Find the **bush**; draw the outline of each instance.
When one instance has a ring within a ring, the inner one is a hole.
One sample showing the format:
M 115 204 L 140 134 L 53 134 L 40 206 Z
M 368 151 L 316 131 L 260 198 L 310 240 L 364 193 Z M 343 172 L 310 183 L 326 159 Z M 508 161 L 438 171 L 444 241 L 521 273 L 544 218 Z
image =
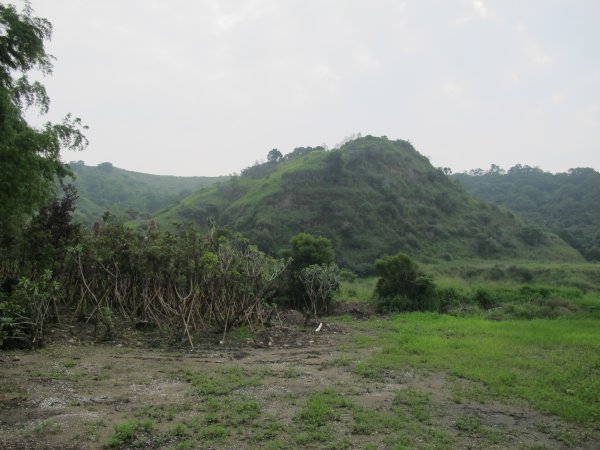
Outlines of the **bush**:
M 441 312 L 449 312 L 453 308 L 458 306 L 466 302 L 466 298 L 455 288 L 451 287 L 446 288 L 442 288 L 436 287 L 435 291 L 435 295 Z
M 437 310 L 439 303 L 435 295 L 435 286 L 431 278 L 422 272 L 407 254 L 400 253 L 394 256 L 389 256 L 375 261 L 375 268 L 379 276 L 375 290 L 375 306 L 376 310 L 414 311 Z
M 316 315 L 329 309 L 334 294 L 339 288 L 338 274 L 339 270 L 334 263 L 334 252 L 330 241 L 324 237 L 316 237 L 308 233 L 303 232 L 296 235 L 290 240 L 291 250 L 285 254 L 292 258 L 288 268 L 287 286 L 284 286 L 291 305 L 299 310 Z
M 473 302 L 477 304 L 484 309 L 489 309 L 497 305 L 497 301 L 495 297 L 488 291 L 482 288 L 478 288 L 474 293 L 472 297 Z

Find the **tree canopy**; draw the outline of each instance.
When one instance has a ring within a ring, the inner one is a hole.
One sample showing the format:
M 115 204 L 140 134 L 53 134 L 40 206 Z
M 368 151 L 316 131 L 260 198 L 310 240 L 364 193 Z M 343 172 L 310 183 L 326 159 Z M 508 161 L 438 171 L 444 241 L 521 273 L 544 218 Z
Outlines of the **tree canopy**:
M 43 85 L 37 81 L 30 81 L 28 74 L 34 70 L 46 75 L 51 74 L 53 57 L 47 53 L 43 44 L 51 38 L 52 26 L 46 19 L 34 17 L 30 6 L 27 2 L 21 13 L 12 5 L 0 5 L 0 159 L 2 166 L 0 172 L 0 243 L 5 244 L 13 238 L 34 213 L 49 202 L 55 193 L 56 179 L 60 180 L 70 172 L 60 160 L 60 149 L 82 150 L 87 144 L 80 119 L 67 115 L 60 124 L 47 123 L 41 128 L 32 127 L 24 118 L 25 111 L 33 106 L 42 114 L 48 113 L 50 101 Z

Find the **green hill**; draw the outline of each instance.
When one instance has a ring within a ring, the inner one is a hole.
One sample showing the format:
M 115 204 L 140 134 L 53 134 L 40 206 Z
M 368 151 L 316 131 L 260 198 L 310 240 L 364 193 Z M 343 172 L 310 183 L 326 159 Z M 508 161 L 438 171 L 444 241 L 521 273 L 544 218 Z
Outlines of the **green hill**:
M 590 168 L 579 168 L 571 169 L 566 173 L 554 174 L 526 166 L 517 165 L 506 171 L 494 165 L 488 172 L 479 169 L 467 174 L 456 174 L 452 176 L 462 184 L 468 192 L 488 202 L 506 207 L 516 212 L 528 222 L 552 231 L 560 236 L 590 260 L 600 261 L 600 173 Z
M 106 211 L 110 211 L 112 215 L 124 220 L 132 220 L 144 218 L 157 211 L 190 194 L 197 189 L 208 186 L 227 177 L 183 177 L 151 175 L 129 171 L 115 167 L 108 163 L 103 163 L 96 166 L 86 166 L 82 161 L 69 163 L 70 167 L 75 176 L 73 183 L 77 188 L 80 196 L 77 207 L 75 218 L 79 222 L 90 224 L 100 219 Z
M 275 253 L 287 245 L 291 236 L 301 231 L 325 236 L 333 242 L 339 263 L 360 273 L 369 273 L 375 258 L 403 251 L 422 258 L 511 258 L 557 260 L 577 260 L 581 257 L 557 236 L 536 230 L 532 239 L 530 230 L 512 213 L 481 201 L 466 193 L 458 183 L 453 182 L 440 170 L 435 168 L 406 141 L 368 136 L 347 143 L 337 150 L 327 151 L 322 148 L 298 148 L 286 156 L 270 158 L 269 162 L 246 169 L 241 175 L 196 192 L 157 214 L 157 218 L 163 226 L 173 223 L 194 222 L 203 228 L 211 217 L 220 225 L 225 225 L 243 233 L 264 250 Z

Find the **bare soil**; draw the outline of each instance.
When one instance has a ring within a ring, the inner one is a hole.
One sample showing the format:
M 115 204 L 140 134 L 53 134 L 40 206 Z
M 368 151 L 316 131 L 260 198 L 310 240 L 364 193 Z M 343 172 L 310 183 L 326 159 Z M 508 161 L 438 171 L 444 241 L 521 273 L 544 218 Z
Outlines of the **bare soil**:
M 598 442 L 585 431 L 558 418 L 544 415 L 519 402 L 503 403 L 487 398 L 473 400 L 474 396 L 457 393 L 486 392 L 483 386 L 442 373 L 418 373 L 408 370 L 380 379 L 370 379 L 352 372 L 354 365 L 377 348 L 355 350 L 353 335 L 367 332 L 350 321 L 325 320 L 319 332 L 313 324 L 303 325 L 291 317 L 273 327 L 255 333 L 249 338 L 230 336 L 220 345 L 221 335 L 209 336 L 192 350 L 181 343 L 169 343 L 160 335 L 132 330 L 122 330 L 119 340 L 95 343 L 93 326 L 84 324 L 55 326 L 45 347 L 35 351 L 8 351 L 0 353 L 0 449 L 93 449 L 105 446 L 115 431 L 115 425 L 135 418 L 155 420 L 155 433 L 167 433 L 178 423 L 188 423 L 193 415 L 206 423 L 210 423 L 209 400 L 186 379 L 186 373 L 221 374 L 229 368 L 240 368 L 256 381 L 234 389 L 229 397 L 214 397 L 225 406 L 238 397 L 259 402 L 262 422 L 237 422 L 224 439 L 203 439 L 192 433 L 185 442 L 176 437 L 138 446 L 160 448 L 265 448 L 270 441 L 275 448 L 393 448 L 399 445 L 395 435 L 401 431 L 375 427 L 372 431 L 361 431 L 347 410 L 334 420 L 323 440 L 302 438 L 303 433 L 298 424 L 298 413 L 312 394 L 332 389 L 367 413 L 398 414 L 397 392 L 416 392 L 424 395 L 426 415 L 420 418 L 410 404 L 401 406 L 409 419 L 403 441 L 406 448 L 442 448 L 442 441 L 431 440 L 434 434 L 443 434 L 453 448 L 597 448 Z M 264 438 L 266 421 L 276 422 L 282 426 Z M 130 443 L 120 448 L 137 445 Z

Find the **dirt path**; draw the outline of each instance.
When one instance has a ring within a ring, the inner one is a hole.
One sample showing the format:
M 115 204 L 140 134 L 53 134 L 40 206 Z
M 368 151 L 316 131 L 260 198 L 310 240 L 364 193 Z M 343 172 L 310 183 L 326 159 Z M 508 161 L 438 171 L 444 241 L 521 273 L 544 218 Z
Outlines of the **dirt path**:
M 55 343 L 35 352 L 15 351 L 0 353 L 0 449 L 91 449 L 106 446 L 117 448 L 513 448 L 595 448 L 593 440 L 582 438 L 582 431 L 556 418 L 544 416 L 525 405 L 472 400 L 473 396 L 460 394 L 484 389 L 471 382 L 454 378 L 442 373 L 395 373 L 384 379 L 372 379 L 354 372 L 353 367 L 375 349 L 354 350 L 352 337 L 361 332 L 349 324 L 326 324 L 318 334 L 312 329 L 291 328 L 274 334 L 223 345 L 207 344 L 193 351 L 149 349 L 133 338 L 130 342 L 96 345 L 65 341 Z

